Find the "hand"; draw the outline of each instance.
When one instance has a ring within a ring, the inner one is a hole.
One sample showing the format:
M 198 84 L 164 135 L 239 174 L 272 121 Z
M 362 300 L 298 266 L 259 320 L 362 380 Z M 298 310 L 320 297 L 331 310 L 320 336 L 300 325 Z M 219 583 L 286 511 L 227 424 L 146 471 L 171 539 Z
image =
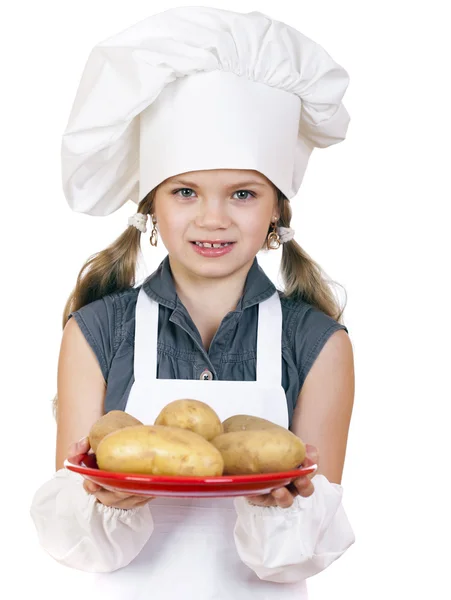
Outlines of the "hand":
M 293 505 L 294 498 L 298 495 L 308 497 L 314 493 L 314 487 L 311 478 L 315 475 L 316 471 L 308 475 L 300 477 L 294 480 L 289 486 L 278 488 L 267 494 L 252 496 L 247 496 L 247 501 L 251 504 L 259 506 L 278 506 L 282 508 L 287 508 Z M 319 454 L 318 449 L 314 446 L 306 444 L 306 456 L 302 464 L 303 468 L 315 464 L 319 465 Z
M 127 492 L 116 492 L 110 491 L 95 483 L 85 478 L 83 485 L 84 490 L 88 493 L 95 495 L 97 501 L 106 506 L 122 509 L 131 509 L 143 506 L 153 499 L 154 497 L 139 495 L 134 495 Z M 85 438 L 70 446 L 68 452 L 69 458 L 78 454 L 84 454 L 90 451 L 89 438 Z

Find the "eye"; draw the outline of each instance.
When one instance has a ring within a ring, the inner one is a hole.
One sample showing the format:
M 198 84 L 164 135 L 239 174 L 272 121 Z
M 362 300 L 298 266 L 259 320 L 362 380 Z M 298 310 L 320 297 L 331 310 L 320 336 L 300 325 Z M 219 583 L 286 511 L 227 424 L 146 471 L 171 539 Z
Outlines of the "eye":
M 191 188 L 180 188 L 173 191 L 172 194 L 177 195 L 179 192 L 190 191 L 188 192 L 193 191 Z M 181 197 L 186 198 L 190 198 L 191 196 L 182 195 Z
M 248 195 L 247 197 L 243 198 L 244 197 L 237 198 L 240 200 L 244 201 L 249 200 L 249 197 L 248 197 L 250 194 L 253 198 L 256 195 L 248 190 L 240 190 L 236 192 L 234 193 L 237 194 L 243 194 L 243 193 Z
M 171 192 L 174 195 L 178 195 L 180 191 L 181 193 L 182 191 L 181 197 L 184 198 L 190 198 L 193 196 L 189 195 L 186 195 L 182 192 L 191 192 L 195 191 L 190 188 L 179 188 Z M 245 202 L 245 201 L 249 200 L 249 195 L 253 197 L 257 196 L 252 192 L 248 190 L 239 190 L 234 194 L 247 194 L 247 196 L 243 198 L 244 197 L 237 198 L 237 199 Z

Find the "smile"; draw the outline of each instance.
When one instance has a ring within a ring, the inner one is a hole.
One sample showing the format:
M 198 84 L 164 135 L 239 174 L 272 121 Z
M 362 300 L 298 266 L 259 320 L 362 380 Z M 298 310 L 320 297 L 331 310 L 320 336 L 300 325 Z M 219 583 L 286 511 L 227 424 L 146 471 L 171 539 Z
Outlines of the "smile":
M 199 247 L 210 248 L 220 248 L 225 247 L 232 244 L 234 242 L 214 243 L 203 242 L 199 242 L 195 241 L 197 242 L 192 242 Z

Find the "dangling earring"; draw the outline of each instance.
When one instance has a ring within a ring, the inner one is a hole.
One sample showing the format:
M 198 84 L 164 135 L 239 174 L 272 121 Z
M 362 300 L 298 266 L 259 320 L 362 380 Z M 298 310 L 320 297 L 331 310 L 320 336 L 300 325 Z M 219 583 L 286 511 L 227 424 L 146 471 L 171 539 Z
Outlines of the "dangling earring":
M 158 232 L 156 226 L 157 221 L 154 215 L 152 215 L 152 219 L 153 227 L 151 233 L 150 239 L 150 243 L 153 247 L 157 247 L 158 237 Z
M 281 243 L 279 235 L 277 231 L 276 222 L 277 221 L 273 221 L 272 224 L 273 230 L 268 234 L 267 239 L 267 249 L 277 249 L 280 247 Z

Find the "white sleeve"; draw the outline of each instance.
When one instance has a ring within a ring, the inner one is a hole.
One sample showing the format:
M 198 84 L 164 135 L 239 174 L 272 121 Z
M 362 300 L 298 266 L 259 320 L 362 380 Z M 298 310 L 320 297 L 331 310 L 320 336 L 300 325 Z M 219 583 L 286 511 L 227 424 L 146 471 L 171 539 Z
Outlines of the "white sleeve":
M 65 468 L 61 468 L 53 477 L 40 487 L 33 497 L 30 513 L 38 534 L 40 544 L 55 560 L 62 564 L 79 570 L 99 573 L 114 571 L 129 564 L 140 552 L 152 534 L 154 526 L 149 504 L 129 510 L 108 507 L 97 501 L 95 496 L 86 492 L 83 487 L 84 477 Z
M 311 479 L 316 491 L 309 497 L 296 496 L 292 506 L 284 509 L 279 507 L 262 507 L 249 504 L 245 497 L 238 497 L 234 499 L 237 518 L 234 534 L 236 547 L 241 560 L 263 580 L 275 582 L 294 582 L 306 579 L 322 571 L 343 554 L 356 540 L 342 504 L 343 489 L 341 485 L 330 483 L 324 475 L 318 474 Z

